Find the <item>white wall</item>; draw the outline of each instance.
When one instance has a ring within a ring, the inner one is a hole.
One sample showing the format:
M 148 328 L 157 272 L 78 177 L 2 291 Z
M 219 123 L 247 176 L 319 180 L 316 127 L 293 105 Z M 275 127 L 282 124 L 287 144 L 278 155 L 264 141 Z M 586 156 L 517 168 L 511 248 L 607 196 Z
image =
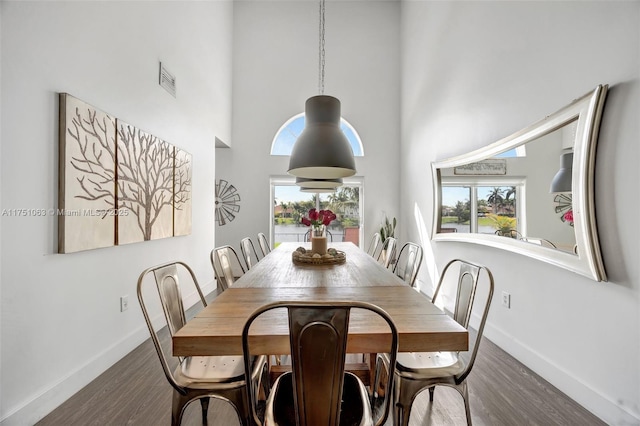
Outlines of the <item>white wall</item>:
M 638 183 L 639 98 L 640 2 L 402 2 L 402 100 L 401 207 L 404 238 L 412 237 L 425 230 L 416 218 L 422 216 L 429 230 L 433 214 L 431 176 L 428 166 L 431 162 L 478 148 L 535 122 L 604 82 L 611 85 L 601 128 L 596 165 L 596 205 L 600 239 L 609 282 L 598 283 L 550 265 L 501 250 L 466 244 L 423 240 L 428 254 L 420 278 L 423 291 L 431 293 L 433 271 L 451 257 L 461 257 L 487 264 L 496 276 L 496 294 L 485 335 L 611 425 L 640 424 L 640 279 L 639 266 L 640 238 L 636 221 L 640 207 Z M 504 309 L 499 302 L 502 290 L 511 293 L 512 309 Z
M 135 286 L 138 275 L 145 267 L 178 258 L 193 266 L 202 283 L 213 289 L 213 273 L 207 257 L 214 243 L 214 187 L 215 137 L 230 140 L 232 3 L 219 2 L 1 2 L 2 95 L 1 209 L 54 208 L 57 202 L 57 92 L 67 92 L 193 154 L 193 226 L 192 235 L 64 255 L 56 254 L 57 230 L 55 217 L 2 217 L 1 288 L 2 295 L 1 412 L 2 424 L 32 424 L 149 337 L 137 302 Z M 173 98 L 158 85 L 158 64 L 161 60 L 177 78 L 177 98 Z M 119 313 L 119 296 L 129 295 L 129 310 Z
M 258 232 L 269 233 L 269 175 L 286 175 L 289 157 L 270 157 L 271 142 L 281 125 L 291 117 L 303 111 L 306 98 L 318 94 L 318 3 L 305 1 L 242 1 L 234 3 L 233 119 L 231 149 L 216 149 L 216 178 L 227 180 L 237 188 L 241 198 L 241 209 L 235 220 L 224 226 L 216 227 L 216 245 L 230 244 L 238 248 L 240 239 L 249 235 L 253 240 Z M 326 2 L 326 63 L 325 94 L 335 96 L 342 102 L 342 116 L 355 127 L 363 141 L 365 157 L 356 157 L 357 176 L 364 176 L 365 243 L 380 223 L 383 210 L 391 216 L 397 216 L 399 203 L 397 170 L 399 166 L 399 76 L 400 68 L 399 37 L 399 21 L 400 7 L 398 2 L 349 1 L 345 2 Z
M 402 240 L 420 240 L 428 251 L 420 278 L 423 289 L 429 293 L 434 267 L 457 255 L 486 263 L 496 274 L 498 295 L 504 290 L 513 294 L 511 311 L 494 304 L 486 335 L 610 424 L 640 423 L 640 336 L 638 252 L 638 144 L 640 20 L 639 2 L 373 2 L 357 1 L 327 3 L 327 62 L 326 93 L 342 99 L 344 117 L 360 131 L 366 156 L 356 160 L 359 174 L 365 177 L 365 237 L 374 232 L 383 211 L 397 217 Z M 57 196 L 57 92 L 66 91 L 194 154 L 193 234 L 188 236 L 66 255 L 56 255 L 56 218 L 1 217 L 0 290 L 2 296 L 0 418 L 3 424 L 32 424 L 148 337 L 135 297 L 135 281 L 142 268 L 177 257 L 193 265 L 201 281 L 213 286 L 207 255 L 214 242 L 213 209 L 214 176 L 231 181 L 243 196 L 239 218 L 216 231 L 216 244 L 237 243 L 241 237 L 268 230 L 268 174 L 284 174 L 289 160 L 269 157 L 270 142 L 281 123 L 302 110 L 305 99 L 317 92 L 317 3 L 267 1 L 231 2 L 0 2 L 1 60 L 0 209 L 55 207 Z M 603 252 L 610 282 L 597 283 L 560 269 L 507 252 L 455 243 L 432 244 L 424 237 L 433 216 L 430 162 L 480 147 L 538 120 L 601 82 L 611 84 L 600 140 L 596 171 L 597 211 Z M 157 64 L 161 59 L 178 78 L 177 100 L 157 86 Z M 118 300 L 123 293 L 130 296 L 130 310 L 120 314 Z M 233 148 L 213 150 L 215 136 Z M 403 145 L 398 153 L 401 120 Z

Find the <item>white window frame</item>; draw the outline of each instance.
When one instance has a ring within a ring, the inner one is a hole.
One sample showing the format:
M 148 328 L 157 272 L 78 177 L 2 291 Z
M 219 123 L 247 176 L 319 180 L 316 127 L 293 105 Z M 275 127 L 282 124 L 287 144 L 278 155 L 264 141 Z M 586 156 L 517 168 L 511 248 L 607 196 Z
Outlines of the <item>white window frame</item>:
M 478 233 L 477 202 L 478 202 L 477 191 L 477 187 L 505 187 L 516 186 L 516 208 L 517 230 L 523 237 L 527 237 L 526 198 L 526 178 L 510 176 L 508 177 L 492 177 L 446 176 L 442 176 L 441 181 L 441 187 L 453 187 L 468 186 L 472 188 L 470 196 L 471 211 L 470 224 L 470 233 Z

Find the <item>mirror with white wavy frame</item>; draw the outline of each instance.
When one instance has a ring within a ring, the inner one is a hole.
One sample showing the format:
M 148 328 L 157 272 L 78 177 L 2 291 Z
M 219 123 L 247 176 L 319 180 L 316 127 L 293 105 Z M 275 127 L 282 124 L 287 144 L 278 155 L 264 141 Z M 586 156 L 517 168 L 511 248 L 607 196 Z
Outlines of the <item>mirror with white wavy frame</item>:
M 508 250 L 565 268 L 598 281 L 607 281 L 599 246 L 594 207 L 594 174 L 597 137 L 608 86 L 600 85 L 593 90 L 542 120 L 514 134 L 473 152 L 433 163 L 434 199 L 434 219 L 432 239 L 436 241 L 452 241 L 476 243 Z

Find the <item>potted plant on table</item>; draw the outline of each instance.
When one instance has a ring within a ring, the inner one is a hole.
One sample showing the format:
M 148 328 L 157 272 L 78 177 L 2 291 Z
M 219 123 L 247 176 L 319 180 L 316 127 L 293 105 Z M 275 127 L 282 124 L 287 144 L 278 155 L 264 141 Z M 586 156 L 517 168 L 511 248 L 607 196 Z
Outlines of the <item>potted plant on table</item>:
M 390 219 L 385 215 L 379 231 L 382 243 L 384 244 L 387 238 L 391 237 L 394 238 L 395 236 L 395 229 L 397 224 L 397 220 L 394 216 L 390 222 Z M 380 258 L 384 264 L 387 257 L 386 248 L 383 246 L 383 249 L 380 254 Z
M 385 215 L 384 219 L 379 231 L 381 239 L 383 242 L 389 237 L 394 237 L 395 230 L 397 222 L 395 217 L 390 221 L 386 215 Z

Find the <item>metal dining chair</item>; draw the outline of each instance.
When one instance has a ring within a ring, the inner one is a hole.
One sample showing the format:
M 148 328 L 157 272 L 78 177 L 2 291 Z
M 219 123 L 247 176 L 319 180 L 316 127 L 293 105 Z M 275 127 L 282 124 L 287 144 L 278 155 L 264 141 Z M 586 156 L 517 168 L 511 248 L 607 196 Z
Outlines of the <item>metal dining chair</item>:
M 202 305 L 207 306 L 206 300 L 191 268 L 184 262 L 176 261 L 148 268 L 140 274 L 137 284 L 137 292 L 139 303 L 166 378 L 174 389 L 173 394 L 171 425 L 180 425 L 185 408 L 191 402 L 199 398 L 201 404 L 203 424 L 206 424 L 209 398 L 221 399 L 231 404 L 243 425 L 249 425 L 251 411 L 247 403 L 247 389 L 245 377 L 250 377 L 250 391 L 257 394 L 260 383 L 267 387 L 269 382 L 265 379 L 267 362 L 266 356 L 251 357 L 245 364 L 241 356 L 227 356 L 167 357 L 164 352 L 146 304 L 143 286 L 148 275 L 153 275 L 166 321 L 168 330 L 171 336 L 185 325 L 186 319 L 181 293 L 179 275 L 189 276 Z M 177 366 L 172 371 L 168 360 L 177 360 Z M 245 375 L 245 365 L 249 366 L 249 374 Z
M 225 245 L 213 249 L 210 254 L 210 258 L 216 279 L 221 291 L 224 291 L 232 286 L 236 279 L 244 274 L 245 270 L 235 250 L 232 246 Z
M 266 256 L 271 250 L 268 240 L 265 234 L 263 233 L 258 233 L 257 236 L 258 236 L 258 240 L 259 246 L 262 252 L 263 256 Z
M 397 244 L 397 239 L 393 237 L 387 237 L 383 243 L 380 252 L 376 258 L 378 262 L 382 264 L 385 268 L 389 268 L 389 266 L 394 264 L 395 260 L 395 256 Z
M 246 266 L 249 271 L 259 260 L 255 247 L 252 241 L 249 237 L 246 237 L 241 240 L 240 245 L 241 252 Z
M 374 234 L 367 251 L 368 254 L 373 257 L 376 258 L 379 253 L 379 250 L 381 250 L 381 243 L 382 243 L 380 234 L 376 232 Z
M 389 315 L 379 307 L 368 303 L 351 301 L 319 302 L 283 301 L 264 305 L 252 313 L 246 322 L 242 334 L 243 352 L 247 360 L 251 357 L 250 330 L 255 320 L 263 314 L 276 309 L 286 308 L 288 314 L 291 352 L 292 356 L 292 371 L 283 374 L 276 379 L 268 399 L 265 411 L 265 424 L 282 426 L 291 425 L 307 426 L 320 425 L 334 426 L 341 425 L 374 425 L 373 414 L 367 389 L 357 376 L 345 371 L 345 362 L 350 314 L 356 309 L 368 311 L 380 317 L 389 327 L 390 335 L 389 358 L 394 366 L 398 344 L 398 335 L 396 327 Z M 382 409 L 382 413 L 374 424 L 381 425 L 386 421 L 389 411 L 390 397 L 386 397 Z M 255 410 L 252 416 L 257 425 L 263 425 Z M 392 385 L 393 370 L 387 381 L 387 387 Z M 253 406 L 252 394 L 248 392 L 249 405 Z M 251 364 L 245 361 L 245 369 L 251 371 Z
M 423 257 L 423 251 L 421 246 L 412 242 L 408 242 L 403 245 L 395 262 L 393 269 L 394 274 L 400 277 L 412 287 L 415 287 L 415 283 L 419 269 L 420 269 Z
M 494 282 L 492 272 L 486 267 L 455 258 L 445 266 L 432 299 L 433 304 L 439 303 L 438 297 L 441 293 L 443 282 L 449 281 L 450 275 L 455 275 L 455 267 L 458 267 L 457 286 L 452 310 L 445 307 L 445 311 L 458 323 L 469 331 L 469 323 L 482 271 L 486 274 L 486 297 L 480 300 L 478 307 L 481 313 L 480 322 L 474 339 L 469 345 L 469 350 L 465 352 L 443 352 L 399 353 L 397 357 L 395 376 L 393 383 L 393 395 L 395 405 L 393 425 L 408 426 L 412 404 L 416 396 L 425 389 L 429 389 L 429 399 L 433 402 L 435 387 L 440 385 L 452 387 L 460 393 L 464 401 L 467 424 L 472 424 L 467 383 L 467 378 L 473 367 L 483 333 L 494 290 Z M 388 355 L 380 353 L 377 357 L 374 386 L 378 384 L 381 368 L 390 366 L 392 361 Z M 469 332 L 470 340 L 474 334 Z

